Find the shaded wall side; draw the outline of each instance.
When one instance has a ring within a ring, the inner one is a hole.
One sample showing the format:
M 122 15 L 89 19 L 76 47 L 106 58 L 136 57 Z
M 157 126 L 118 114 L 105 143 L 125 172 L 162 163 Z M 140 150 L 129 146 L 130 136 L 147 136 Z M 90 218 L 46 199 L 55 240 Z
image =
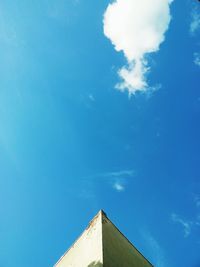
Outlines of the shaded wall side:
M 120 232 L 107 218 L 104 218 L 103 221 L 103 266 L 106 267 L 152 267 L 152 266 L 137 250 Z

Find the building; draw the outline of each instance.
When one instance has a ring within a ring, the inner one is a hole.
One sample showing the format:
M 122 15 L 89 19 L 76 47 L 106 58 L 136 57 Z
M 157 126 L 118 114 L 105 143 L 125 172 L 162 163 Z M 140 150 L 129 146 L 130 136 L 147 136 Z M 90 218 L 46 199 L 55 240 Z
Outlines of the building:
M 108 218 L 105 213 L 101 210 L 93 219 L 89 224 L 86 229 L 73 245 L 69 249 L 60 259 L 53 267 L 152 267 L 152 264 L 144 257 L 116 227 Z

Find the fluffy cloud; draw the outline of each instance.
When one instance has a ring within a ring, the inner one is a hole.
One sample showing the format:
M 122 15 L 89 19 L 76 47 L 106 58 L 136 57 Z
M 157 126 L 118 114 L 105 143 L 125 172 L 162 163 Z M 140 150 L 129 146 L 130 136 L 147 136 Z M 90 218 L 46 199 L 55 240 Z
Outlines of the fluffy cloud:
M 170 4 L 173 0 L 117 0 L 107 6 L 104 16 L 104 33 L 111 41 L 117 51 L 123 51 L 128 64 L 121 69 L 118 74 L 122 80 L 116 87 L 122 91 L 126 89 L 128 90 L 129 94 L 133 94 L 137 91 L 145 91 L 149 88 L 146 79 L 146 75 L 150 68 L 146 56 L 147 54 L 158 51 L 161 43 L 165 40 L 165 33 L 167 30 L 171 19 L 170 12 Z

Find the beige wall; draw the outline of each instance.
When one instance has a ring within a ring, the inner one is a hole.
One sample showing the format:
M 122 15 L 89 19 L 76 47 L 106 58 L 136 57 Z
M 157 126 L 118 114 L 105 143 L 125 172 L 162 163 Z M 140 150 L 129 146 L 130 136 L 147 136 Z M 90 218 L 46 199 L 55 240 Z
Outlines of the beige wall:
M 63 256 L 57 263 L 54 267 L 98 267 L 102 266 L 103 255 L 102 254 L 102 222 L 101 213 L 99 213 L 91 222 L 87 229 L 85 230 L 81 236 L 73 245 Z

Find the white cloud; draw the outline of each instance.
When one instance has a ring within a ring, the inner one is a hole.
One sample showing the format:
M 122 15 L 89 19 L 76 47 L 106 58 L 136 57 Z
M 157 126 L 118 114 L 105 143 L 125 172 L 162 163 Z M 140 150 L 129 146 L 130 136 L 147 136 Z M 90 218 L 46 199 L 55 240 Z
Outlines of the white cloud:
M 92 102 L 95 102 L 95 97 L 91 94 L 89 94 L 88 97 Z
M 172 214 L 171 215 L 171 219 L 174 223 L 178 223 L 179 224 L 183 227 L 184 235 L 185 238 L 189 236 L 191 232 L 191 228 L 193 223 L 194 222 L 188 221 L 185 220 L 175 213 L 174 213 Z
M 106 179 L 111 185 L 113 189 L 120 193 L 120 192 L 124 192 L 126 189 L 127 179 L 135 176 L 135 171 L 133 170 L 120 170 L 122 171 L 109 172 L 103 173 L 99 176 L 105 177 Z
M 200 53 L 196 52 L 195 54 L 194 52 L 194 64 L 200 67 Z
M 190 28 L 190 33 L 193 37 L 195 36 L 198 31 L 199 33 L 200 27 L 200 6 L 199 4 L 194 2 L 192 5 L 191 17 Z M 200 67 L 200 52 L 195 52 L 193 55 L 193 60 L 194 64 Z
M 171 214 L 171 218 L 172 222 L 176 223 L 182 226 L 185 238 L 189 236 L 195 229 L 196 227 L 196 229 L 200 227 L 200 214 L 199 210 L 200 206 L 200 196 L 196 194 L 193 194 L 193 200 L 196 207 L 196 215 L 191 219 L 193 220 L 184 219 L 180 216 L 178 214 L 174 213 Z
M 128 183 L 128 180 L 134 177 L 135 177 L 136 173 L 134 170 L 130 169 L 129 170 L 127 169 L 128 170 L 123 170 L 107 172 L 97 173 L 97 174 L 85 177 L 82 178 L 85 184 L 83 188 L 84 188 L 81 192 L 80 196 L 86 198 L 90 198 L 94 197 L 93 191 L 94 193 L 94 188 L 93 186 L 92 190 L 88 190 L 91 189 L 88 185 L 95 185 L 97 182 L 99 186 L 101 183 L 108 185 L 114 190 L 119 193 L 121 193 L 125 191 Z
M 117 192 L 121 192 L 125 191 L 125 186 L 122 182 L 118 181 L 116 181 L 113 183 L 113 187 Z
M 167 30 L 171 19 L 170 12 L 170 4 L 172 0 L 117 0 L 110 4 L 109 4 L 104 15 L 104 33 L 111 41 L 117 51 L 123 51 L 124 54 L 127 60 L 128 65 L 123 67 L 118 73 L 123 82 L 118 83 L 116 87 L 121 91 L 128 90 L 129 94 L 133 94 L 137 91 L 145 92 L 148 88 L 146 77 L 147 73 L 150 69 L 146 56 L 147 54 L 158 51 L 161 43 L 165 40 L 165 33 Z
M 200 28 L 200 10 L 199 12 L 198 7 L 196 4 L 193 8 L 191 15 L 190 31 L 190 32 L 192 35 L 196 33 Z

